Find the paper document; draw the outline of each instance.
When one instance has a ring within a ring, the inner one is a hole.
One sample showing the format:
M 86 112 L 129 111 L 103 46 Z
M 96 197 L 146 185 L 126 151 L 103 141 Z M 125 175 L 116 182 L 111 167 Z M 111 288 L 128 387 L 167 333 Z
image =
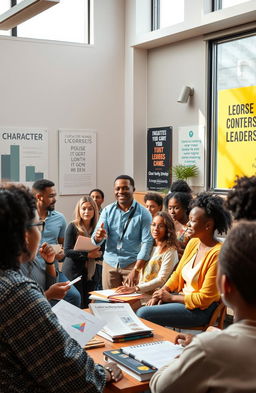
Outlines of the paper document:
M 81 251 L 93 251 L 99 249 L 100 247 L 93 244 L 90 238 L 83 236 L 79 235 L 77 238 L 74 248 L 74 250 Z
M 123 335 L 135 335 L 135 333 L 152 331 L 152 329 L 145 325 L 137 316 L 134 312 L 131 307 L 128 303 L 90 303 L 89 306 L 94 315 L 105 320 L 107 322 L 102 331 L 106 333 L 112 337 L 119 337 Z
M 95 336 L 98 332 L 106 323 L 103 319 L 100 319 L 63 300 L 60 300 L 52 309 L 58 318 L 59 322 L 62 326 L 72 338 L 76 340 L 83 348 L 91 338 Z

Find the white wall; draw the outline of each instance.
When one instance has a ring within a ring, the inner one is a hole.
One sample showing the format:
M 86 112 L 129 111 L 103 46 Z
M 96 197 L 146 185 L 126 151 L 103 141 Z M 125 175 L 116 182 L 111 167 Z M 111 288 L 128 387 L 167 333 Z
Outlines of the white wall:
M 44 127 L 48 129 L 49 137 L 49 178 L 55 182 L 58 192 L 58 148 L 57 143 L 58 129 L 82 129 L 86 128 L 95 129 L 97 133 L 97 186 L 106 192 L 106 203 L 113 200 L 113 178 L 124 171 L 123 151 L 124 147 L 124 0 L 95 0 L 94 21 L 95 30 L 93 47 L 26 39 L 5 37 L 0 37 L 0 50 L 1 54 L 0 69 L 0 125 L 15 127 Z M 68 221 L 71 219 L 75 203 L 81 196 L 59 196 L 56 208 L 64 213 Z
M 198 125 L 207 126 L 207 99 L 208 61 L 207 38 L 220 37 L 232 32 L 237 33 L 255 27 L 256 11 L 256 0 L 252 0 L 223 10 L 209 13 L 211 0 L 185 0 L 184 22 L 155 31 L 150 31 L 148 8 L 150 3 L 146 0 L 126 0 L 126 29 L 129 33 L 129 61 L 126 57 L 126 75 L 132 75 L 133 92 L 130 96 L 130 109 L 126 111 L 125 126 L 132 125 L 133 145 L 133 174 L 136 180 L 137 191 L 146 191 L 146 168 L 147 164 L 146 147 L 146 136 L 147 128 L 172 125 L 174 129 L 172 153 L 173 151 L 173 165 L 177 164 L 178 143 L 177 126 Z M 195 92 L 188 104 L 177 103 L 177 99 L 183 85 L 194 87 Z M 140 24 L 144 14 L 144 22 L 139 29 L 136 25 Z M 199 188 L 195 187 L 195 191 L 199 191 Z M 205 168 L 208 163 L 205 159 Z

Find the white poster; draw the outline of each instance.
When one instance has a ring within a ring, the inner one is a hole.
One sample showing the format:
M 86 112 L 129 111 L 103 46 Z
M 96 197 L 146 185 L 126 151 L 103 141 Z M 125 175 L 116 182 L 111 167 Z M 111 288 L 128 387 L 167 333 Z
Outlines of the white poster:
M 178 148 L 178 164 L 189 166 L 190 165 L 196 165 L 199 169 L 199 175 L 195 178 L 191 178 L 189 181 L 192 186 L 204 186 L 204 126 L 187 126 L 185 127 L 178 127 L 178 141 L 179 139 Z
M 48 177 L 48 137 L 47 130 L 43 129 L 39 129 L 2 127 L 0 130 L 0 157 L 1 155 L 0 165 L 1 181 L 8 181 L 22 183 L 31 186 L 34 181 Z
M 96 187 L 96 132 L 89 130 L 59 130 L 59 195 L 88 194 L 92 189 Z

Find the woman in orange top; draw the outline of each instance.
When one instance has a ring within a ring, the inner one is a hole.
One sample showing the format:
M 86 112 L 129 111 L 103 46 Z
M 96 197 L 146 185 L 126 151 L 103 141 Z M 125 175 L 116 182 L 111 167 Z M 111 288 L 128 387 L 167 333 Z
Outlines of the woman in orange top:
M 182 258 L 176 270 L 171 276 L 163 288 L 155 291 L 147 306 L 139 309 L 137 313 L 139 317 L 146 319 L 164 326 L 179 327 L 194 327 L 207 324 L 215 308 L 220 297 L 218 292 L 216 283 L 217 261 L 221 245 L 214 235 L 215 229 L 220 233 L 226 232 L 231 224 L 231 217 L 228 211 L 224 208 L 222 199 L 209 193 L 200 193 L 196 199 L 192 201 L 188 225 L 188 231 L 191 238 L 186 248 Z

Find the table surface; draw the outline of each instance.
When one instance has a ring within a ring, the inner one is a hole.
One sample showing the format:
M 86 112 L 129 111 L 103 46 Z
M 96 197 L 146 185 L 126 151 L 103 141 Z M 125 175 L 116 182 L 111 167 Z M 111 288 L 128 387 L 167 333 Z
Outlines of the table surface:
M 165 340 L 169 341 L 174 342 L 177 332 L 172 330 L 142 319 L 143 322 L 148 326 L 153 329 L 154 337 L 146 338 L 138 340 L 133 340 L 125 342 L 117 343 L 113 343 L 99 336 L 98 336 L 101 340 L 105 342 L 105 347 L 96 348 L 87 350 L 87 352 L 93 359 L 96 363 L 105 364 L 104 360 L 103 351 L 118 349 L 118 348 L 133 345 L 137 345 L 141 343 L 149 343 L 154 341 Z M 133 393 L 142 392 L 146 390 L 149 385 L 149 381 L 141 382 L 137 380 L 131 376 L 123 372 L 123 378 L 119 382 L 115 383 L 108 383 L 104 391 L 106 393 L 111 393 L 109 392 L 118 393 Z

